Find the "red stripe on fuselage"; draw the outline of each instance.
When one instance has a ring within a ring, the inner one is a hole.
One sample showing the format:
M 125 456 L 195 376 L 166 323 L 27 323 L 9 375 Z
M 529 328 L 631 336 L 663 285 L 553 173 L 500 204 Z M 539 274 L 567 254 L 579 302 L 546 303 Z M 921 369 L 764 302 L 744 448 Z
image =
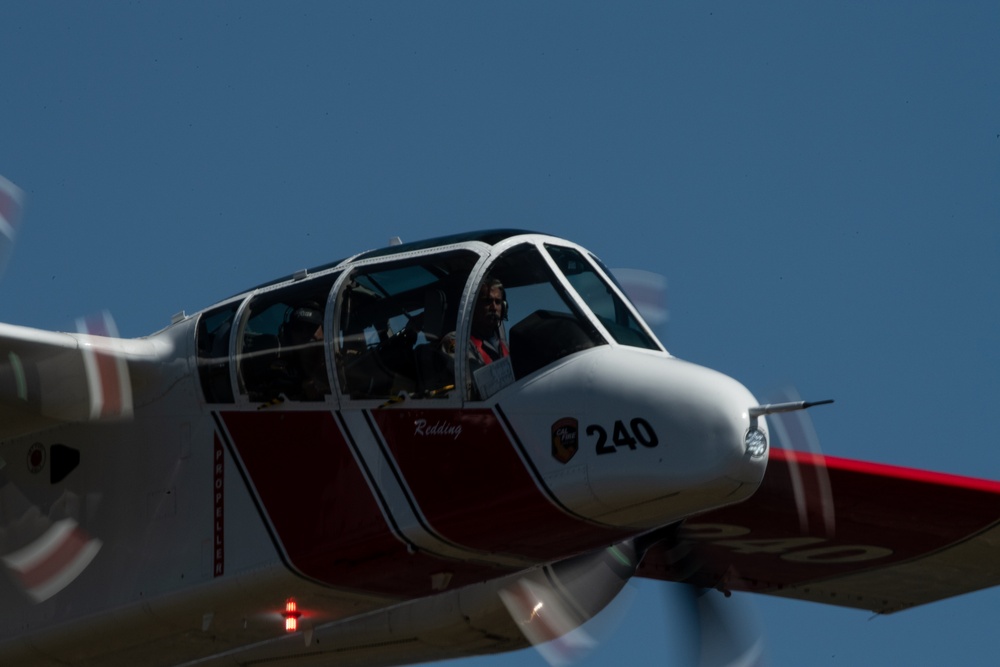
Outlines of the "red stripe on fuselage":
M 394 408 L 390 410 L 376 410 L 371 413 L 421 511 L 434 530 L 452 542 L 481 551 L 519 555 L 545 562 L 616 542 L 623 538 L 623 533 L 592 525 L 557 508 L 535 483 L 494 413 L 488 409 L 443 410 L 439 409 L 414 410 Z
M 406 545 L 394 537 L 369 486 L 333 416 L 329 411 L 263 411 L 259 412 L 225 412 L 221 414 L 247 474 L 291 565 L 305 576 L 329 585 L 400 597 L 414 597 L 431 593 L 431 575 L 450 572 L 452 588 L 505 574 L 505 569 L 438 558 L 422 552 L 408 553 Z

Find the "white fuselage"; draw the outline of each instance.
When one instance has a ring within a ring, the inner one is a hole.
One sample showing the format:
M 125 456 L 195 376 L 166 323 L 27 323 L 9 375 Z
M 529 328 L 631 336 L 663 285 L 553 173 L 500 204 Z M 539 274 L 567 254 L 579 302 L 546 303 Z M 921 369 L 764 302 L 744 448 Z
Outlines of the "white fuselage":
M 0 443 L 0 544 L 9 576 L 0 580 L 0 663 L 26 665 L 221 665 L 296 653 L 304 664 L 394 664 L 521 647 L 526 642 L 497 594 L 524 578 L 563 579 L 569 597 L 594 587 L 562 561 L 578 556 L 601 563 L 606 548 L 703 511 L 744 500 L 758 487 L 768 457 L 750 455 L 745 444 L 754 398 L 743 386 L 722 374 L 673 358 L 656 345 L 618 344 L 645 334 L 638 327 L 615 338 L 576 292 L 587 287 L 575 272 L 555 284 L 567 311 L 528 280 L 519 292 L 516 274 L 502 274 L 504 257 L 526 248 L 537 257 L 557 239 L 527 236 L 450 250 L 445 264 L 430 250 L 342 264 L 316 279 L 327 299 L 319 337 L 324 378 L 288 373 L 285 335 L 292 311 L 268 335 L 268 309 L 284 308 L 283 293 L 306 294 L 312 283 L 295 279 L 249 292 L 143 340 L 117 344 L 128 364 L 134 414 L 127 422 L 58 423 Z M 463 340 L 479 281 L 487 271 L 504 276 L 511 307 L 511 364 L 473 373 L 471 360 L 452 350 L 445 380 L 425 369 L 442 331 Z M 425 269 L 432 277 L 471 266 L 456 288 L 462 300 L 444 294 L 422 301 L 403 327 L 424 326 L 404 342 L 358 319 L 404 291 L 379 293 L 395 263 Z M 281 611 L 290 597 L 302 612 L 297 633 L 286 634 Z M 610 573 L 600 589 L 614 595 L 636 565 Z M 319 390 L 315 395 L 282 379 L 281 393 L 268 394 L 278 372 Z M 551 343 L 554 330 L 585 341 L 567 350 Z M 561 267 L 579 261 L 566 250 L 546 250 Z M 581 606 L 599 608 L 610 599 L 603 594 Z M 544 305 L 515 311 L 533 298 L 549 299 Z M 360 385 L 362 369 L 380 382 Z M 400 364 L 400 349 L 416 361 Z

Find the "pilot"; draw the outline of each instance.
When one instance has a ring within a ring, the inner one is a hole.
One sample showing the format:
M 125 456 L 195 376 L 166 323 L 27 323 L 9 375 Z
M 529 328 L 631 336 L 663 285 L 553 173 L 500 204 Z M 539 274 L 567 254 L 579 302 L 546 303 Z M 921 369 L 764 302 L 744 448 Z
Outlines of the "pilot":
M 470 342 L 470 359 L 474 368 L 490 364 L 499 359 L 509 356 L 509 351 L 502 322 L 507 319 L 507 306 L 505 289 L 499 280 L 487 278 L 481 285 L 473 314 Z

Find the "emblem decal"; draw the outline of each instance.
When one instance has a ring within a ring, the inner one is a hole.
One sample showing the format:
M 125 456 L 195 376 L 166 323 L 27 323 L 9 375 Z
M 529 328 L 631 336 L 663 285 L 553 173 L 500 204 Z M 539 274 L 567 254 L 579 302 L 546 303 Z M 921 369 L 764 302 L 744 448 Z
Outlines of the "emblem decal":
M 563 418 L 554 423 L 551 428 L 552 456 L 561 463 L 566 463 L 573 458 L 578 449 L 579 442 L 578 423 L 575 418 Z

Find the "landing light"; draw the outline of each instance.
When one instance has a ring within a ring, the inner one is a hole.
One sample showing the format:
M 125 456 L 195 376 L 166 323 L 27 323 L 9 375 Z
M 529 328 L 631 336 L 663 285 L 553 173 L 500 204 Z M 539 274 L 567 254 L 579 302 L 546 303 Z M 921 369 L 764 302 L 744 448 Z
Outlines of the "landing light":
M 802 401 L 760 405 L 749 408 L 747 415 L 750 419 L 750 427 L 745 437 L 746 452 L 753 458 L 760 458 L 767 452 L 767 437 L 758 427 L 758 418 L 766 415 L 807 409 L 813 406 L 831 404 L 834 400 L 823 400 L 814 402 Z
M 745 437 L 746 452 L 750 454 L 751 458 L 760 458 L 767 452 L 767 438 L 763 431 L 753 426 L 747 433 Z

